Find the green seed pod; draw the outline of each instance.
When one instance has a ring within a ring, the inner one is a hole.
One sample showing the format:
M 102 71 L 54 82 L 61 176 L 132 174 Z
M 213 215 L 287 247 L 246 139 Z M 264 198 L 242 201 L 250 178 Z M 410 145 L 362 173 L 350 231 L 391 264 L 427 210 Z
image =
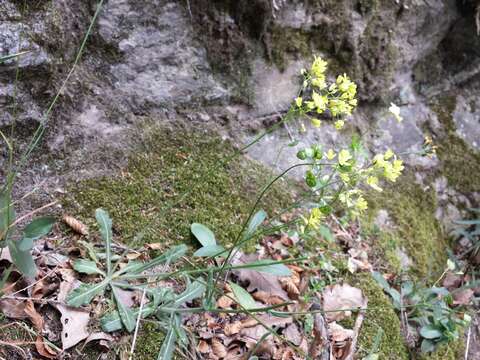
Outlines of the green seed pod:
M 315 176 L 312 171 L 308 170 L 306 173 L 306 184 L 310 187 L 315 187 L 317 183 L 317 180 Z
M 305 160 L 307 157 L 306 151 L 304 150 L 300 150 L 297 154 L 297 158 L 301 160 Z

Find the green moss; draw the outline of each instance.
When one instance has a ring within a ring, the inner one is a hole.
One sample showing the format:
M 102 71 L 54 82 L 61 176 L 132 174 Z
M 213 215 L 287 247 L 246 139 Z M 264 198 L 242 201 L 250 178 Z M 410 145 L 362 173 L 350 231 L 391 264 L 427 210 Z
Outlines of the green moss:
M 149 323 L 145 323 L 142 327 L 141 335 L 137 338 L 137 344 L 135 352 L 136 358 L 141 359 L 156 359 L 157 357 L 164 339 L 164 334 L 160 331 L 158 329 L 156 325 Z
M 370 193 L 369 197 L 370 203 L 370 224 L 379 209 L 386 209 L 391 216 L 396 226 L 390 233 L 379 236 L 382 240 L 378 243 L 385 253 L 392 250 L 392 244 L 404 248 L 413 262 L 412 272 L 420 278 L 427 279 L 432 275 L 442 270 L 446 260 L 446 250 L 448 243 L 434 214 L 437 207 L 434 189 L 424 189 L 416 183 L 413 173 L 405 173 L 395 184 L 386 187 L 382 193 Z
M 464 355 L 465 347 L 463 337 L 460 337 L 457 341 L 444 345 L 440 347 L 433 353 L 425 355 L 420 355 L 417 360 L 452 360 L 463 359 Z
M 131 245 L 139 245 L 146 242 L 163 242 L 167 245 L 173 243 L 188 242 L 190 238 L 190 223 L 201 222 L 211 228 L 222 243 L 231 243 L 240 230 L 242 224 L 250 210 L 260 189 L 272 177 L 271 173 L 257 163 L 240 157 L 232 161 L 227 165 L 221 165 L 227 155 L 234 151 L 233 146 L 210 134 L 190 133 L 178 129 L 174 131 L 154 127 L 147 130 L 147 135 L 140 150 L 130 158 L 127 168 L 123 170 L 121 176 L 100 178 L 83 181 L 70 188 L 71 197 L 65 202 L 78 205 L 72 210 L 86 221 L 91 221 L 96 208 L 101 207 L 109 211 L 114 223 L 114 227 L 121 240 Z M 270 191 L 260 205 L 272 216 L 276 210 L 281 210 L 292 201 L 292 189 L 278 184 Z
M 309 57 L 311 54 L 310 39 L 311 34 L 307 30 L 288 28 L 283 28 L 277 25 L 272 27 L 271 32 L 271 40 L 267 49 L 270 53 L 269 56 L 273 63 L 282 71 L 287 67 L 288 55 L 294 54 L 297 55 L 299 54 L 305 57 Z
M 475 169 L 480 168 L 480 154 L 474 150 L 460 138 L 456 132 L 456 127 L 452 116 L 456 106 L 456 99 L 455 95 L 448 95 L 440 98 L 431 106 L 436 113 L 439 120 L 444 127 L 444 132 L 436 141 L 438 145 L 437 153 L 442 166 L 441 173 L 447 178 L 449 185 L 459 192 L 466 193 L 476 192 L 480 188 L 480 177 L 472 175 L 471 169 Z
M 396 360 L 409 359 L 408 352 L 401 334 L 400 323 L 399 319 L 390 301 L 376 282 L 369 274 L 363 273 L 357 273 L 349 278 L 349 283 L 361 289 L 363 293 L 368 299 L 368 310 L 359 333 L 358 344 L 358 357 L 361 358 L 373 350 L 375 342 L 379 329 L 383 329 L 383 335 L 377 351 L 381 360 Z

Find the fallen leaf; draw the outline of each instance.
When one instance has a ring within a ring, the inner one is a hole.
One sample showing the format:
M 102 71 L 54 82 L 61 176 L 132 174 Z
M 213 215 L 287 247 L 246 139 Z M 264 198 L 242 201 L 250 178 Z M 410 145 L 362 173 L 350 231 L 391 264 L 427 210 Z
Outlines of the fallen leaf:
M 222 295 L 217 301 L 217 307 L 221 308 L 222 309 L 226 309 L 231 308 L 231 306 L 235 303 L 233 299 L 234 298 L 234 294 L 232 293 L 227 293 L 226 295 Z
M 469 289 L 463 289 L 456 291 L 453 292 L 453 304 L 456 305 L 466 305 L 470 304 L 474 294 L 474 290 L 467 288 Z
M 256 291 L 256 292 L 252 294 L 252 295 L 254 299 L 262 302 L 265 304 L 272 305 L 276 305 L 281 304 L 285 302 L 281 297 L 267 293 L 266 291 Z
M 40 315 L 36 310 L 32 301 L 27 299 L 25 308 L 25 312 L 32 323 L 35 330 L 36 330 L 37 334 L 42 334 L 43 330 L 44 322 L 43 318 Z M 43 338 L 41 335 L 37 335 L 36 339 L 35 344 L 36 349 L 39 354 L 47 358 L 55 358 L 58 354 L 45 343 Z
M 239 333 L 240 331 L 244 326 L 241 321 L 236 321 L 232 323 L 230 323 L 225 325 L 224 330 L 225 335 L 229 336 L 234 335 Z
M 197 350 L 198 351 L 203 354 L 208 353 L 210 351 L 210 347 L 208 343 L 204 340 L 200 340 L 198 343 L 196 348 Z
M 283 334 L 285 338 L 294 344 L 294 345 L 299 346 L 301 343 L 303 338 L 301 333 L 298 328 L 298 326 L 294 323 L 292 323 L 287 326 Z
M 356 333 L 352 330 L 343 328 L 343 327 L 335 322 L 333 322 L 328 325 L 329 329 L 329 337 L 332 342 L 331 351 L 331 360 L 343 360 L 347 358 L 350 352 L 351 347 L 353 338 Z
M 323 309 L 326 313 L 326 317 L 328 322 L 341 320 L 351 315 L 351 309 L 361 308 L 364 303 L 364 298 L 361 290 L 353 287 L 347 284 L 338 285 L 327 286 L 323 292 Z
M 90 319 L 89 311 L 78 308 L 69 307 L 69 306 L 61 304 L 56 304 L 56 307 L 61 314 L 62 331 L 61 336 L 63 350 L 69 349 L 88 337 L 89 336 L 88 327 Z
M 84 346 L 88 344 L 89 342 L 94 341 L 99 341 L 100 345 L 101 345 L 108 350 L 110 348 L 109 347 L 106 342 L 113 342 L 114 338 L 110 335 L 104 332 L 96 332 L 91 334 L 85 339 Z
M 149 243 L 144 245 L 145 248 L 151 250 L 160 250 L 165 249 L 165 243 Z
M 216 357 L 221 358 L 225 358 L 227 355 L 227 350 L 226 348 L 221 341 L 217 338 L 213 338 L 211 344 L 212 352 Z
M 234 270 L 235 275 L 239 278 L 241 282 L 248 282 L 249 284 L 247 289 L 249 292 L 260 291 L 265 291 L 271 294 L 279 297 L 285 300 L 289 299 L 287 292 L 283 290 L 279 281 L 279 277 L 268 273 L 247 269 Z M 233 259 L 233 265 L 241 265 L 250 263 L 259 259 L 257 255 L 249 255 L 241 254 Z
M 459 287 L 462 283 L 463 279 L 463 275 L 458 275 L 450 272 L 448 273 L 447 273 L 442 283 L 443 287 L 447 288 L 450 291 Z

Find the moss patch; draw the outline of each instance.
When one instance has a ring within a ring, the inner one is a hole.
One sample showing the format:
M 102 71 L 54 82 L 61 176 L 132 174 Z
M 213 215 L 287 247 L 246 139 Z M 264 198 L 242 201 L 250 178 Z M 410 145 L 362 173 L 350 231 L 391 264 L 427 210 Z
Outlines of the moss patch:
M 377 351 L 379 355 L 379 359 L 392 360 L 398 360 L 409 359 L 408 350 L 404 343 L 400 328 L 400 321 L 390 301 L 380 287 L 370 275 L 365 273 L 359 273 L 352 277 L 349 281 L 352 285 L 360 288 L 368 299 L 368 309 L 358 339 L 358 357 L 361 358 L 369 354 L 374 345 L 379 329 L 383 329 L 383 335 Z
M 433 189 L 424 189 L 416 182 L 413 174 L 406 173 L 394 184 L 386 187 L 382 193 L 370 193 L 370 223 L 379 209 L 386 209 L 393 219 L 397 228 L 388 236 L 400 247 L 404 247 L 407 253 L 413 262 L 412 272 L 420 278 L 427 279 L 441 270 L 445 264 L 448 244 L 446 237 L 442 232 L 439 224 L 434 215 L 437 206 L 435 193 Z M 391 243 L 383 241 L 378 244 L 387 252 Z
M 121 235 L 121 241 L 133 245 L 140 245 L 146 242 L 163 242 L 167 245 L 174 243 L 188 242 L 190 238 L 190 223 L 201 222 L 211 228 L 222 243 L 231 243 L 240 230 L 242 223 L 246 218 L 260 189 L 273 175 L 257 163 L 240 157 L 227 164 L 222 164 L 228 154 L 235 152 L 233 146 L 210 134 L 192 133 L 185 132 L 180 129 L 173 131 L 156 127 L 150 127 L 139 151 L 130 158 L 127 168 L 122 171 L 121 176 L 93 179 L 80 182 L 70 189 L 71 197 L 66 204 L 77 204 L 75 211 L 86 221 L 91 221 L 96 208 L 101 207 L 109 211 L 117 234 Z M 259 205 L 272 216 L 276 210 L 281 210 L 292 201 L 292 189 L 278 183 Z
M 480 190 L 480 177 L 472 175 L 472 169 L 476 169 L 480 168 L 480 154 L 471 148 L 456 132 L 456 127 L 452 116 L 456 106 L 456 97 L 452 93 L 439 98 L 435 103 L 431 104 L 431 106 L 445 130 L 437 139 L 438 145 L 438 156 L 442 164 L 441 173 L 447 178 L 449 185 L 459 192 L 466 193 L 474 192 Z

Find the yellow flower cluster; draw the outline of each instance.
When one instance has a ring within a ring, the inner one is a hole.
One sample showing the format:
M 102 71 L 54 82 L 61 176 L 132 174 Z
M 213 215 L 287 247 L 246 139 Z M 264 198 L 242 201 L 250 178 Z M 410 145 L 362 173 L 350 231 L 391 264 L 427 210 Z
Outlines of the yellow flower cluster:
M 396 158 L 392 150 L 388 150 L 383 154 L 378 154 L 374 157 L 373 162 L 375 169 L 382 170 L 384 177 L 391 182 L 395 182 L 397 178 L 401 175 L 401 173 L 404 168 L 402 160 L 396 159 Z
M 315 229 L 317 229 L 318 228 L 323 217 L 323 215 L 319 208 L 316 208 L 312 209 L 308 218 L 303 218 L 306 227 L 311 227 Z
M 308 70 L 301 70 L 305 78 L 304 85 L 304 89 L 308 89 L 311 84 L 311 93 L 309 99 L 305 100 L 301 97 L 295 98 L 295 103 L 296 107 L 306 113 L 315 111 L 316 113 L 321 114 L 328 110 L 330 111 L 333 117 L 347 116 L 352 114 L 352 112 L 357 105 L 357 99 L 355 98 L 357 91 L 357 85 L 345 74 L 338 76 L 335 82 L 328 86 L 326 78 L 326 72 L 328 67 L 328 63 L 320 57 L 315 57 L 309 72 Z M 335 123 L 335 127 L 339 130 L 343 127 L 343 121 Z M 320 126 L 319 121 L 312 121 L 313 126 Z

